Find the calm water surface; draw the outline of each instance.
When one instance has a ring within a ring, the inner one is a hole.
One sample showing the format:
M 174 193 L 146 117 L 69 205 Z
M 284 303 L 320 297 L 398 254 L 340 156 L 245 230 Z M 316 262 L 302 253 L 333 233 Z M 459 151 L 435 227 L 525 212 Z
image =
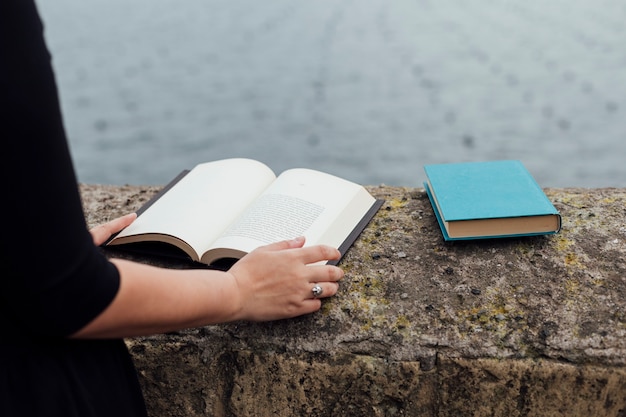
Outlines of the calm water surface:
M 163 184 L 181 170 L 204 161 L 239 156 L 261 159 L 278 172 L 290 167 L 313 167 L 365 184 L 422 186 L 423 164 L 488 159 L 521 159 L 542 186 L 626 187 L 626 2 L 603 0 L 527 0 L 523 2 L 489 0 L 320 0 L 312 1 L 278 0 L 267 2 L 252 0 L 38 0 L 55 66 L 68 133 L 80 182 L 116 184 Z

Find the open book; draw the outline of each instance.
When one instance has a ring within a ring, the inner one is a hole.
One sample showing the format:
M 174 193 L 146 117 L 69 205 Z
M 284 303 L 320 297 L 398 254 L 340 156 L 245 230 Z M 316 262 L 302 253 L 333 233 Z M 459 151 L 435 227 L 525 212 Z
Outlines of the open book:
M 383 203 L 376 199 L 361 185 L 324 173 L 308 169 L 290 169 L 277 176 L 263 163 L 249 159 L 235 158 L 199 164 L 189 171 L 184 171 L 138 212 L 139 216 L 133 223 L 108 242 L 106 246 L 123 245 L 132 250 L 135 244 L 160 242 L 159 247 L 175 249 L 172 254 L 184 252 L 191 260 L 209 265 L 235 261 L 256 248 L 273 242 L 305 236 L 307 245 L 326 244 L 339 249 L 343 256 Z

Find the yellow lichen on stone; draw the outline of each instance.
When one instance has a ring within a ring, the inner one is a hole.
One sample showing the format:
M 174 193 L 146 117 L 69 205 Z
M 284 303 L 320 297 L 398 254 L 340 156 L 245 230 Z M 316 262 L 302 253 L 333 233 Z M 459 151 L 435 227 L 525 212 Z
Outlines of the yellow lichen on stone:
M 560 252 L 562 252 L 566 250 L 572 246 L 574 242 L 570 239 L 567 238 L 563 235 L 561 235 L 555 240 L 556 244 L 556 250 Z
M 410 320 L 406 317 L 406 316 L 402 315 L 396 318 L 395 325 L 394 327 L 398 329 L 403 329 L 408 328 L 411 324 Z
M 321 312 L 324 315 L 329 315 L 332 310 L 333 304 L 332 302 L 333 298 L 322 301 Z
M 361 331 L 368 331 L 375 327 L 388 326 L 388 309 L 390 302 L 383 294 L 384 285 L 380 278 L 356 275 L 351 282 L 352 288 L 345 298 L 344 304 L 356 319 L 365 321 L 361 327 Z
M 387 202 L 388 206 L 394 209 L 402 208 L 406 206 L 408 202 L 408 200 L 403 198 L 401 199 L 395 198 L 393 199 L 392 199 Z
M 559 197 L 559 202 L 568 206 L 573 207 L 579 209 L 585 206 L 584 205 L 584 204 L 580 202 L 580 197 L 576 195 L 568 195 L 564 193 Z
M 566 266 L 575 268 L 579 269 L 583 269 L 585 268 L 583 264 L 575 253 L 569 253 L 565 255 L 565 264 Z
M 579 293 L 580 288 L 580 284 L 577 280 L 569 279 L 567 280 L 566 280 L 564 284 L 566 292 L 567 295 L 576 297 L 575 296 Z

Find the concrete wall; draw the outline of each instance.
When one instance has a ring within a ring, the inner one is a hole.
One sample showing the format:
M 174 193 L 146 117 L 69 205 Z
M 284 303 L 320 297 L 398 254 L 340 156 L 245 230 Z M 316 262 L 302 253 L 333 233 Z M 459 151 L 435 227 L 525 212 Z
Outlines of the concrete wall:
M 563 216 L 563 230 L 556 236 L 449 243 L 444 242 L 424 190 L 383 186 L 368 187 L 373 194 L 388 200 L 341 263 L 347 274 L 336 297 L 325 301 L 319 313 L 295 319 L 268 323 L 237 323 L 127 340 L 135 360 L 152 416 L 476 416 L 626 416 L 626 189 L 549 189 L 545 191 Z M 158 187 L 121 187 L 81 185 L 89 226 L 136 209 L 157 191 Z

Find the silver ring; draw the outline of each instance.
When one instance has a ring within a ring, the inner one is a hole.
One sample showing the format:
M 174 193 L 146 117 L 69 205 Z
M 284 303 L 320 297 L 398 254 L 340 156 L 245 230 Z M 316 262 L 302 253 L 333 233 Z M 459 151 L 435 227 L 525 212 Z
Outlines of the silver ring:
M 313 286 L 312 291 L 311 289 L 314 298 L 316 298 L 322 295 L 323 293 L 323 289 L 319 284 L 315 284 L 317 285 Z

